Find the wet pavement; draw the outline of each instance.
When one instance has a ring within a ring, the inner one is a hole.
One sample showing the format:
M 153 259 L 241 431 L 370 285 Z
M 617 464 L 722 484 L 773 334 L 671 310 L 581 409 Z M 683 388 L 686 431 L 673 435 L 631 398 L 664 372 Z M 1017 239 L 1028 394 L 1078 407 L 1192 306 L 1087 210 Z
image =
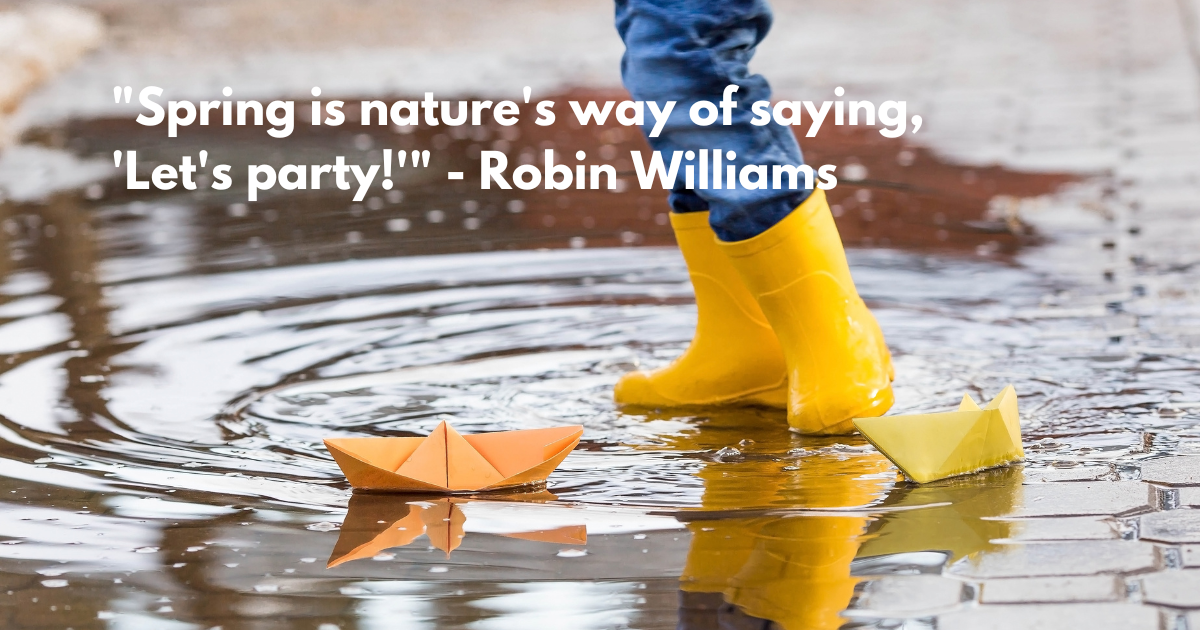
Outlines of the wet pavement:
M 103 173 L 44 197 L 28 179 L 88 171 L 115 148 L 134 149 L 149 162 L 203 149 L 230 163 L 440 144 L 432 171 L 473 170 L 481 146 L 529 155 L 543 148 L 616 156 L 644 142 L 621 129 L 484 128 L 461 134 L 300 130 L 284 143 L 245 134 L 184 135 L 171 144 L 111 113 L 93 112 L 28 126 L 0 170 L 5 187 L 0 328 L 0 623 L 15 628 L 521 628 L 563 625 L 580 628 L 1199 628 L 1200 599 L 1200 313 L 1195 244 L 1200 236 L 1200 72 L 1187 52 L 1200 34 L 1178 29 L 1189 3 L 1109 2 L 1052 10 L 1019 34 L 1027 48 L 995 57 L 1008 35 L 965 41 L 958 27 L 992 23 L 1001 32 L 1026 3 L 988 10 L 920 4 L 886 36 L 857 3 L 835 9 L 777 2 L 782 27 L 801 12 L 861 43 L 843 65 L 863 90 L 908 89 L 922 94 L 931 136 L 889 142 L 870 131 L 802 140 L 809 160 L 863 167 L 830 194 L 860 290 L 879 318 L 897 362 L 897 414 L 950 409 L 964 391 L 985 399 L 1010 382 L 1019 392 L 1028 461 L 1021 465 L 917 487 L 860 438 L 805 438 L 788 433 L 782 413 L 755 409 L 634 412 L 613 407 L 611 385 L 631 367 L 663 365 L 687 346 L 696 314 L 683 262 L 672 246 L 661 192 L 635 190 L 541 194 L 474 190 L 410 170 L 391 193 L 380 190 L 357 205 L 343 195 L 275 194 L 250 205 L 234 194 L 133 194 Z M 466 432 L 583 424 L 584 441 L 537 493 L 441 499 L 353 494 L 320 442 L 325 436 L 424 435 L 445 418 Z M 932 41 L 976 55 L 908 58 L 907 88 L 884 72 L 889 49 L 929 22 Z M 778 69 L 780 92 L 822 89 L 825 78 Z M 102 74 L 126 48 L 146 52 L 125 39 L 81 67 Z M 601 10 L 586 2 L 580 10 L 542 10 L 538 19 L 558 25 Z M 1018 125 L 1004 109 L 975 106 L 1010 97 L 1034 111 Z M 29 103 L 81 89 L 69 73 Z M 763 60 L 769 73 L 789 43 L 778 36 Z M 131 20 L 115 2 L 106 15 L 118 34 Z M 584 76 L 570 94 L 613 94 Z M 971 62 L 997 70 L 983 77 L 961 73 Z M 1073 28 L 1087 31 L 1076 43 L 1054 43 Z M 1056 46 L 1074 55 L 1028 59 Z M 969 125 L 961 121 L 963 102 L 977 108 Z M 1008 81 L 999 97 L 988 81 Z M 1113 45 L 1089 45 L 1097 32 Z

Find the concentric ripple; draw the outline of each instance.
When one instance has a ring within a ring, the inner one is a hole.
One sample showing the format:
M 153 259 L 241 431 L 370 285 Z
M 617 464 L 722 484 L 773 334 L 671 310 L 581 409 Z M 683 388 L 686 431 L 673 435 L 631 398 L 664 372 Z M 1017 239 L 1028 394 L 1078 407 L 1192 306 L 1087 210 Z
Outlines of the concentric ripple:
M 84 489 L 117 486 L 154 494 L 177 488 L 320 509 L 344 507 L 349 489 L 320 441 L 331 436 L 424 435 L 443 419 L 469 433 L 581 423 L 587 428 L 580 448 L 551 479 L 550 490 L 565 502 L 660 509 L 844 506 L 808 467 L 853 460 L 841 474 L 878 477 L 877 501 L 893 486 L 896 472 L 855 439 L 837 448 L 832 440 L 805 439 L 787 432 L 781 412 L 746 410 L 691 410 L 676 414 L 619 411 L 610 399 L 618 375 L 637 366 L 664 365 L 687 345 L 695 317 L 685 270 L 676 251 L 649 248 L 389 258 L 115 284 L 105 289 L 112 339 L 85 354 L 54 336 L 56 313 L 48 313 L 34 276 L 25 277 L 24 295 L 8 302 L 9 312 L 25 311 L 8 326 L 25 326 L 30 343 L 49 342 L 0 377 L 4 436 L 41 478 Z M 1034 463 L 1068 465 L 1149 453 L 1140 434 L 1124 430 L 1146 420 L 1132 411 L 1098 430 L 1095 414 L 1069 413 L 1082 395 L 1072 384 L 1108 379 L 1118 383 L 1128 368 L 1121 360 L 1097 361 L 1095 352 L 1082 352 L 1076 329 L 1082 324 L 1024 315 L 1048 289 L 1032 274 L 1019 268 L 897 253 L 853 253 L 856 278 L 894 345 L 899 412 L 948 407 L 964 389 L 982 397 L 1013 381 L 1021 392 Z M 782 474 L 790 480 L 791 491 L 714 503 L 700 472 L 734 466 L 747 487 Z M 1115 410 L 1165 396 L 1155 391 L 1113 393 Z M 1153 414 L 1177 439 L 1190 435 L 1190 420 Z M 1167 375 L 1187 366 L 1163 357 L 1158 366 Z M 28 478 L 19 459 L 6 463 L 12 476 Z M 39 401 L 58 399 L 65 402 L 49 410 Z M 23 291 L 14 277 L 7 286 L 10 294 Z

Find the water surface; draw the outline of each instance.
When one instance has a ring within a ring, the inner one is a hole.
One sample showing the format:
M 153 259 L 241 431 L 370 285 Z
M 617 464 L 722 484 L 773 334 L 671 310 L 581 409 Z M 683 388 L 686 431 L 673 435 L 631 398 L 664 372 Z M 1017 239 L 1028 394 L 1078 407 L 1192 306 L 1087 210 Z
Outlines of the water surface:
M 487 198 L 413 175 L 397 196 L 381 193 L 358 205 L 339 199 L 276 197 L 255 205 L 200 194 L 135 196 L 104 184 L 34 203 L 5 203 L 5 258 L 0 295 L 0 520 L 0 618 L 15 626 L 153 628 L 404 627 L 528 628 L 570 617 L 572 627 L 707 628 L 768 620 L 783 628 L 838 627 L 863 578 L 895 574 L 937 574 L 1021 534 L 1006 516 L 1023 506 L 1022 484 L 1048 479 L 1122 479 L 1138 459 L 1198 445 L 1196 407 L 1188 405 L 1198 374 L 1190 354 L 1130 352 L 1120 306 L 1108 306 L 1068 282 L 1002 254 L 1033 245 L 1025 227 L 1010 231 L 1003 214 L 987 214 L 989 194 L 944 187 L 958 167 L 935 163 L 912 178 L 889 171 L 897 158 L 848 139 L 843 149 L 883 178 L 845 186 L 836 200 L 846 240 L 894 246 L 850 251 L 859 290 L 877 314 L 896 359 L 897 413 L 951 409 L 964 391 L 984 400 L 1012 382 L 1020 394 L 1029 462 L 1021 466 L 917 488 L 904 482 L 889 462 L 858 437 L 806 438 L 788 432 L 783 412 L 761 409 L 619 410 L 610 399 L 614 381 L 630 368 L 662 366 L 686 347 L 696 317 L 685 267 L 670 243 L 661 200 L 642 192 Z M 458 498 L 354 496 L 320 441 L 326 437 L 424 435 L 444 419 L 464 433 L 581 424 L 585 438 L 542 489 L 518 495 Z M 109 150 L 105 123 L 81 123 L 63 133 L 82 155 Z M 995 170 L 992 191 L 1034 194 L 1057 179 L 1032 181 Z M 314 151 L 334 142 L 379 146 L 379 139 L 310 138 Z M 472 143 L 496 140 L 461 138 L 458 159 L 469 165 Z

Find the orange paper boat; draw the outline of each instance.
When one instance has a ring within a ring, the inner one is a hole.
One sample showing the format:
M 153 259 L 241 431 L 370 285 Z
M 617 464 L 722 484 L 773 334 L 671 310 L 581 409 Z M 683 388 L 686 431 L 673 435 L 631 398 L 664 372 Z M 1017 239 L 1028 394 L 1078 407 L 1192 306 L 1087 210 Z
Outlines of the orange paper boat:
M 443 421 L 428 437 L 364 438 L 325 439 L 325 445 L 353 487 L 365 490 L 442 493 L 487 491 L 545 481 L 548 476 L 578 444 L 584 428 L 579 426 L 461 435 Z

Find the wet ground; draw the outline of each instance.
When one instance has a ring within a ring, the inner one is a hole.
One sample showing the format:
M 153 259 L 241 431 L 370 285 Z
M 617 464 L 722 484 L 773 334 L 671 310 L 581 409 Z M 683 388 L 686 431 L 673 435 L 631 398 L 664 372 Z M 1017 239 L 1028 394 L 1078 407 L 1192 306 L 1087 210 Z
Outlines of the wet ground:
M 1019 391 L 1028 461 L 1022 465 L 924 486 L 910 485 L 861 438 L 803 438 L 789 433 L 781 413 L 763 410 L 621 411 L 611 401 L 611 385 L 629 368 L 664 364 L 686 347 L 696 315 L 685 270 L 671 238 L 661 192 L 486 193 L 436 177 L 447 169 L 474 172 L 481 147 L 508 151 L 515 160 L 545 148 L 604 157 L 643 146 L 623 129 L 486 128 L 459 135 L 331 132 L 302 127 L 288 141 L 263 143 L 257 134 L 185 136 L 169 145 L 125 119 L 97 114 L 29 128 L 0 173 L 11 198 L 3 203 L 0 326 L 0 623 L 15 628 L 767 628 L 1200 628 L 1200 598 L 1200 296 L 1196 289 L 1200 144 L 1199 73 L 1151 72 L 1149 47 L 1170 40 L 1140 17 L 1097 67 L 1098 85 L 1038 100 L 1109 106 L 1085 147 L 1070 127 L 1005 130 L 973 144 L 976 151 L 1012 149 L 1043 168 L 1007 169 L 864 131 L 803 140 L 808 159 L 861 174 L 830 194 L 859 288 L 878 316 L 896 358 L 898 413 L 949 409 L 964 392 L 986 399 L 1011 382 Z M 441 499 L 353 495 L 320 441 L 329 436 L 424 435 L 445 418 L 466 432 L 583 424 L 584 440 L 541 490 L 518 495 Z M 230 164 L 426 146 L 442 146 L 428 172 L 405 171 L 397 188 L 352 204 L 345 195 L 277 194 L 248 205 L 238 194 L 135 194 L 106 179 L 41 198 L 12 193 L 131 148 L 147 163 L 205 149 Z M 1097 24 L 1124 23 L 1125 2 L 1097 8 Z M 1067 151 L 1084 155 L 1092 168 L 1047 168 Z
M 763 410 L 620 411 L 611 402 L 611 386 L 624 370 L 666 363 L 686 345 L 696 316 L 683 264 L 670 242 L 661 192 L 484 195 L 414 173 L 395 190 L 352 204 L 336 196 L 278 195 L 250 204 L 208 193 L 135 195 L 111 180 L 35 203 L 6 203 L 2 397 L 6 538 L 0 556 L 9 594 L 0 609 L 16 627 L 163 627 L 167 620 L 192 627 L 391 627 L 399 617 L 414 627 L 523 627 L 569 617 L 574 627 L 711 628 L 770 622 L 784 628 L 917 625 L 964 616 L 989 588 L 1038 590 L 1035 585 L 990 580 L 1023 575 L 1081 544 L 1105 555 L 1099 572 L 1135 575 L 1128 584 L 1110 576 L 1059 598 L 1123 602 L 1141 573 L 1187 561 L 1182 552 L 1138 542 L 1138 513 L 1182 505 L 1181 493 L 1139 482 L 1141 459 L 1198 447 L 1195 356 L 1133 352 L 1109 326 L 1125 307 L 1101 304 L 1101 317 L 1067 298 L 1087 289 L 1022 263 L 1023 251 L 1054 251 L 1019 209 L 1079 178 L 953 166 L 918 147 L 881 142 L 872 131 L 807 144 L 811 160 L 863 165 L 868 175 L 831 195 L 847 243 L 890 245 L 849 251 L 856 278 L 887 334 L 898 364 L 898 412 L 948 409 L 965 390 L 981 399 L 1012 381 L 1022 397 L 1029 462 L 1021 467 L 915 488 L 860 438 L 802 438 L 787 431 L 782 413 Z M 585 439 L 540 494 L 455 500 L 353 496 L 320 441 L 329 436 L 423 435 L 445 418 L 466 432 L 582 423 Z M 460 138 L 300 133 L 279 154 L 445 143 L 445 159 L 470 171 L 480 144 L 505 147 L 518 156 L 535 146 L 596 154 L 640 145 L 614 128 L 543 138 L 523 127 Z M 119 140 L 150 160 L 168 148 L 120 120 L 91 120 L 29 133 L 27 141 L 88 157 L 108 155 Z M 216 158 L 247 161 L 254 150 L 247 139 L 210 135 L 203 139 Z M 1154 616 L 1159 612 L 1124 604 L 1120 614 Z

